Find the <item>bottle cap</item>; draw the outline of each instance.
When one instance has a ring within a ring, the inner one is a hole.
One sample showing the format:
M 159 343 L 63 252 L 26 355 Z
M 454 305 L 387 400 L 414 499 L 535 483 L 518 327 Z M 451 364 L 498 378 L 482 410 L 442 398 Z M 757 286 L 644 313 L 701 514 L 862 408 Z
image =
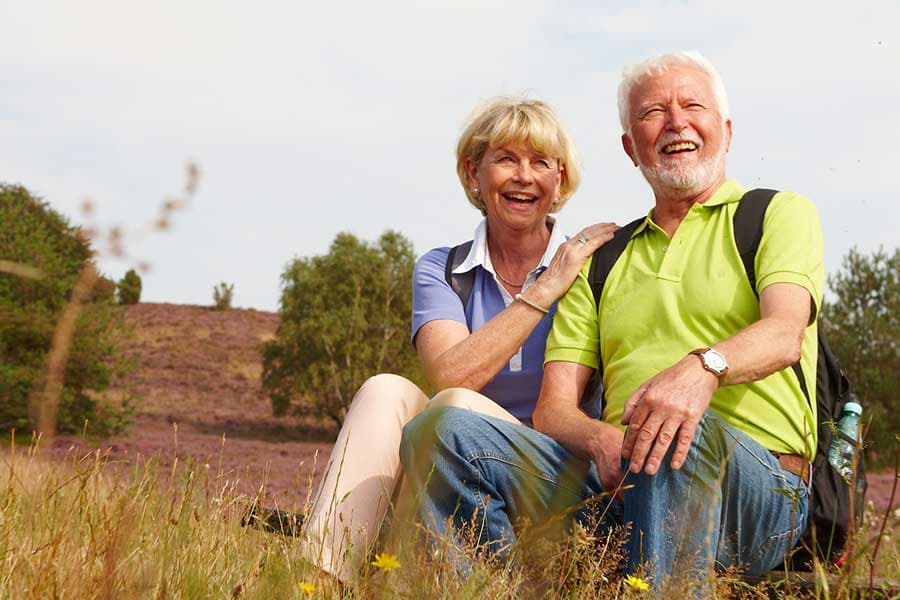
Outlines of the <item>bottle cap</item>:
M 861 405 L 859 403 L 850 401 L 846 403 L 843 409 L 843 413 L 851 413 L 857 415 L 861 415 L 862 409 Z

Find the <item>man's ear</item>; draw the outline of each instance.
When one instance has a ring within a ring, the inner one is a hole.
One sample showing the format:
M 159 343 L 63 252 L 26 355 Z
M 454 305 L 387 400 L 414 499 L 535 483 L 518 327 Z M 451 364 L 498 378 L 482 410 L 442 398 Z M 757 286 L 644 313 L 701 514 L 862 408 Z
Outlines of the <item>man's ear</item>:
M 726 119 L 724 125 L 725 129 L 726 143 L 726 152 L 730 149 L 730 145 L 732 137 L 732 123 L 731 119 Z
M 638 165 L 634 149 L 633 141 L 629 133 L 627 132 L 622 134 L 621 139 L 622 145 L 625 152 L 629 157 L 636 168 Z

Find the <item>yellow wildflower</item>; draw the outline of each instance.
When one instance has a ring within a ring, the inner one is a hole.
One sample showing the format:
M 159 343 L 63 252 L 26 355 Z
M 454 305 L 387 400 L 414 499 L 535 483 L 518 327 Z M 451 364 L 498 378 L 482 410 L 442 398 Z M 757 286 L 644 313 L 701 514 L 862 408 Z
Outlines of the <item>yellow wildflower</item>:
M 370 564 L 386 572 L 388 572 L 401 566 L 401 564 L 395 555 L 385 553 L 375 554 L 375 560 Z
M 304 594 L 311 595 L 315 593 L 315 586 L 310 583 L 304 581 L 298 582 L 298 588 L 300 592 Z
M 624 580 L 624 584 L 633 590 L 640 591 L 648 591 L 650 586 L 646 581 L 641 578 L 632 575 L 628 575 Z

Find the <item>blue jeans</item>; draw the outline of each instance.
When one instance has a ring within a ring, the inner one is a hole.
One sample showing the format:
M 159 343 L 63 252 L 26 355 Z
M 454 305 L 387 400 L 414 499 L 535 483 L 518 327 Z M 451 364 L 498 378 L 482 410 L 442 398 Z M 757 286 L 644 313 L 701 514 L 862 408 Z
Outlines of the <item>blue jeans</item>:
M 708 411 L 701 421 L 684 465 L 677 471 L 669 467 L 672 449 L 655 476 L 628 474 L 622 503 L 604 498 L 606 525 L 631 523 L 627 547 L 627 573 L 643 568 L 657 587 L 669 573 L 701 578 L 707 569 L 735 566 L 748 575 L 763 575 L 779 564 L 806 528 L 809 487 L 793 474 L 782 469 L 774 456 L 753 440 Z M 441 536 L 450 524 L 454 529 L 473 528 L 475 541 L 486 551 L 503 557 L 515 541 L 514 524 L 523 518 L 537 524 L 570 510 L 572 518 L 582 518 L 585 511 L 572 508 L 603 493 L 595 465 L 575 457 L 554 440 L 534 430 L 461 409 L 444 407 L 427 409 L 405 427 L 401 444 L 401 459 L 413 491 L 421 496 L 420 519 Z

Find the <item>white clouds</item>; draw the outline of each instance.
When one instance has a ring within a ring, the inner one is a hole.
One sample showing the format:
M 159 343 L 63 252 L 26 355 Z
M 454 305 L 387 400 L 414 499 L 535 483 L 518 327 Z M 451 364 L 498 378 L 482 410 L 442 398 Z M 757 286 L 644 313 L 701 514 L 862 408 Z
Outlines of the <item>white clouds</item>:
M 76 3 L 62 1 L 21 3 L 17 6 L 8 8 L 8 17 L 3 27 L 5 57 L 17 52 L 33 64 L 58 65 L 62 63 L 136 67 L 140 66 L 169 71 L 189 66 L 195 69 L 203 69 L 226 63 L 248 45 L 247 31 L 238 16 L 218 2 L 164 2 L 144 3 L 109 0 L 88 0 Z
M 196 158 L 205 171 L 197 202 L 172 232 L 136 249 L 157 267 L 145 281 L 146 296 L 157 300 L 209 302 L 211 286 L 220 280 L 234 281 L 237 304 L 271 308 L 276 304 L 279 271 L 291 255 L 323 252 L 338 231 L 347 229 L 371 239 L 390 226 L 410 236 L 420 253 L 435 245 L 463 240 L 478 219 L 458 190 L 451 154 L 463 119 L 481 99 L 501 93 L 528 92 L 553 102 L 574 134 L 585 164 L 585 185 L 561 217 L 573 229 L 586 221 L 628 218 L 643 211 L 651 199 L 645 185 L 620 151 L 614 93 L 622 65 L 661 51 L 696 47 L 719 66 L 729 90 L 736 131 L 730 170 L 746 183 L 793 187 L 811 196 L 820 207 L 829 239 L 830 269 L 851 244 L 862 239 L 898 243 L 886 219 L 871 225 L 871 217 L 894 210 L 898 186 L 885 180 L 899 157 L 887 132 L 900 130 L 897 44 L 900 10 L 894 1 L 868 4 L 756 3 L 751 7 L 720 2 L 644 3 L 632 7 L 526 2 L 173 2 L 137 3 L 88 0 L 78 3 L 20 3 L 0 24 L 0 135 L 13 151 L 0 154 L 0 180 L 22 181 L 71 215 L 84 195 L 95 197 L 108 221 L 134 222 L 151 213 L 161 196 L 178 189 L 182 161 Z

